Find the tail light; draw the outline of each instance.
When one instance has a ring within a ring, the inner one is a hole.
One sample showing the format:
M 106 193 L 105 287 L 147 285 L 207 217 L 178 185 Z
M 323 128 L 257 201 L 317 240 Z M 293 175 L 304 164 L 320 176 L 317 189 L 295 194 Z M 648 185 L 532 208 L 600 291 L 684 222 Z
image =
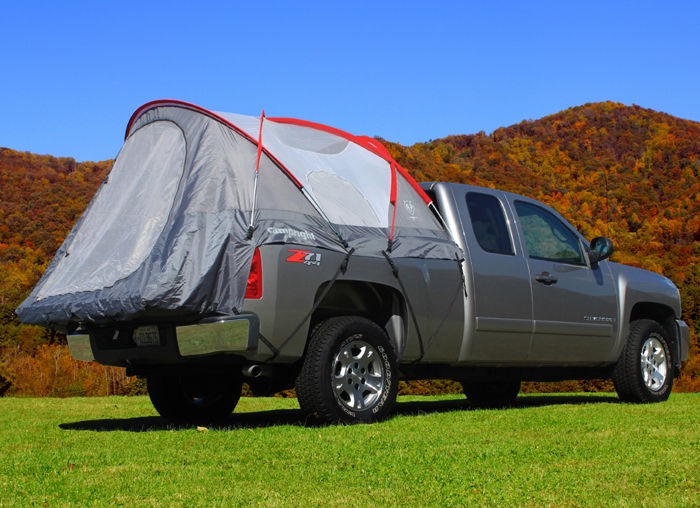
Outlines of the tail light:
M 245 298 L 254 299 L 262 299 L 262 264 L 260 252 L 258 248 L 256 248 L 252 260 L 250 272 L 247 283 Z

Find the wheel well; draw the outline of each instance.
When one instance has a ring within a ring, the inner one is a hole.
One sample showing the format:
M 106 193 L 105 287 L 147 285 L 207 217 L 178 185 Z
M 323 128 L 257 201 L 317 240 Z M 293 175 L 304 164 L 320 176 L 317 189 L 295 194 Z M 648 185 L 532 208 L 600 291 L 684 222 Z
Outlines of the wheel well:
M 659 323 L 665 330 L 670 343 L 669 346 L 673 359 L 673 366 L 680 366 L 679 338 L 675 321 L 675 313 L 670 307 L 655 303 L 642 302 L 636 304 L 631 311 L 630 319 L 630 323 L 640 319 L 650 319 Z
M 405 344 L 405 306 L 401 294 L 393 288 L 385 285 L 361 281 L 336 281 L 320 303 L 312 316 L 310 325 L 310 332 L 314 330 L 318 324 L 329 318 L 338 316 L 353 315 L 364 317 L 374 322 L 386 331 L 399 356 Z M 320 297 L 326 289 L 328 282 L 318 288 L 316 298 Z

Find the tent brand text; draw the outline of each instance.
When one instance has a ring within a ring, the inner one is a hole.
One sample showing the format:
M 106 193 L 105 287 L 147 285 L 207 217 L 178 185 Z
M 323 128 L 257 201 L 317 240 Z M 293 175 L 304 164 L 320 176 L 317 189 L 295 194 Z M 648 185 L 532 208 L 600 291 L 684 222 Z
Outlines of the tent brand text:
M 312 232 L 306 231 L 302 231 L 289 228 L 282 228 L 270 227 L 266 229 L 268 233 L 273 235 L 276 234 L 282 234 L 294 238 L 308 240 L 315 240 L 315 236 Z

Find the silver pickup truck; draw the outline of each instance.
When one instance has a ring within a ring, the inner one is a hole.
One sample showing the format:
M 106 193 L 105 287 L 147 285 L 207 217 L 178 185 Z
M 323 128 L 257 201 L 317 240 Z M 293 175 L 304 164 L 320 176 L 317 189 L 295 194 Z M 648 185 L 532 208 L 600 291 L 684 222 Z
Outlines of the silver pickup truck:
M 237 404 L 244 381 L 258 394 L 294 387 L 303 411 L 324 421 L 363 422 L 381 420 L 392 412 L 399 379 L 452 379 L 461 382 L 468 401 L 479 406 L 504 405 L 516 398 L 523 380 L 611 378 L 622 401 L 651 402 L 666 400 L 689 349 L 689 329 L 681 319 L 680 293 L 670 280 L 657 274 L 611 262 L 612 241 L 598 237 L 588 243 L 562 216 L 540 202 L 503 191 L 443 182 L 416 184 L 376 141 L 304 121 L 215 113 L 178 101 L 158 101 L 139 108 L 129 123 L 125 144 L 107 180 L 33 292 L 17 311 L 20 319 L 65 331 L 74 357 L 127 368 L 129 374 L 146 377 L 150 399 L 163 418 L 189 421 L 227 417 Z

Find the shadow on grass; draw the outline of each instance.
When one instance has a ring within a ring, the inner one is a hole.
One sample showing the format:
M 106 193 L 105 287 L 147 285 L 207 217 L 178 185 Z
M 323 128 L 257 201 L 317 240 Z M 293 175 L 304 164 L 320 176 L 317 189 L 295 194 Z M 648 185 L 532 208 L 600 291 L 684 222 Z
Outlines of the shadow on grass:
M 194 429 L 201 425 L 210 430 L 229 430 L 263 428 L 267 427 L 291 425 L 302 426 L 310 426 L 314 424 L 306 422 L 303 413 L 297 409 L 286 409 L 254 412 L 234 413 L 227 419 L 214 422 L 190 423 L 173 423 L 157 416 L 116 419 L 109 419 L 91 420 L 60 424 L 59 427 L 64 430 L 117 431 L 144 432 L 170 430 L 189 430 Z
M 228 430 L 251 429 L 290 425 L 312 427 L 326 425 L 307 419 L 298 408 L 265 411 L 233 413 L 228 419 L 219 422 L 203 424 L 209 430 Z M 90 420 L 59 424 L 59 428 L 66 430 L 93 431 L 103 432 L 115 431 L 146 432 L 172 430 L 189 430 L 197 428 L 197 424 L 176 424 L 156 416 L 130 418 Z M 572 404 L 578 405 L 596 403 L 620 403 L 616 397 L 600 395 L 536 395 L 532 396 L 521 396 L 512 404 L 507 407 L 487 409 L 491 411 L 509 411 L 526 408 Z M 455 396 L 455 399 L 397 402 L 393 415 L 412 416 L 459 411 L 475 411 L 463 397 Z
M 479 410 L 501 411 L 535 407 L 560 405 L 569 404 L 578 405 L 596 403 L 619 403 L 619 398 L 602 395 L 535 395 L 525 396 L 521 395 L 511 404 L 504 407 L 482 408 L 477 408 L 470 405 L 466 398 L 455 396 L 457 398 L 437 401 L 422 401 L 398 402 L 394 411 L 394 415 L 404 415 L 408 416 L 455 411 L 470 411 Z

